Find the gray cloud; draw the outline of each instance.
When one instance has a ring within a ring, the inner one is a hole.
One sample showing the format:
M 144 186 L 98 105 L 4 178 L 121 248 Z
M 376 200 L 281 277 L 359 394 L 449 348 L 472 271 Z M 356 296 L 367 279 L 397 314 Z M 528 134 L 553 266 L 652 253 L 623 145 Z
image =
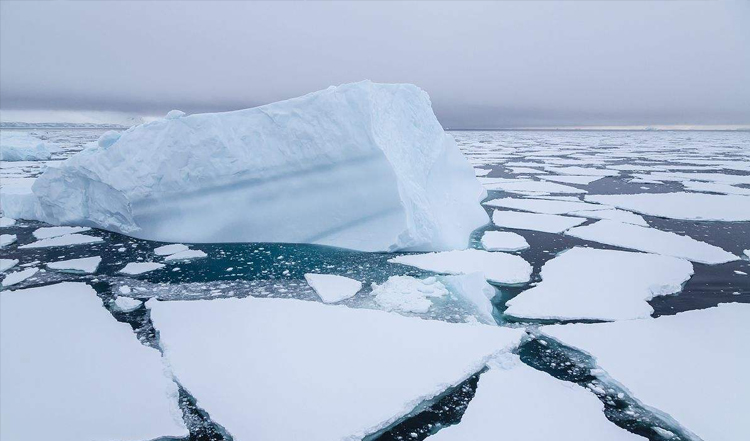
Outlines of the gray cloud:
M 4 109 L 90 109 L 161 113 L 175 107 L 190 112 L 228 110 L 253 106 L 295 96 L 336 84 L 367 79 L 383 82 L 413 82 L 429 92 L 440 120 L 447 127 L 499 127 L 613 124 L 750 124 L 750 4 L 746 2 L 469 2 L 191 2 L 0 2 L 0 106 Z

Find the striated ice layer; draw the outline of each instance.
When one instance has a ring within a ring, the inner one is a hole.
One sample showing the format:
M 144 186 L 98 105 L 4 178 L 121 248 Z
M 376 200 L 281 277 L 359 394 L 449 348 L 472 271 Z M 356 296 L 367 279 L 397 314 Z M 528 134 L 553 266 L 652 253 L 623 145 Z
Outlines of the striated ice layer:
M 147 239 L 171 242 L 290 242 L 323 244 L 368 251 L 423 250 L 431 251 L 467 248 L 470 232 L 489 221 L 479 202 L 486 194 L 451 136 L 445 133 L 433 113 L 428 95 L 414 85 L 378 84 L 367 81 L 330 88 L 293 99 L 247 110 L 164 119 L 131 128 L 112 143 L 90 147 L 56 167 L 49 169 L 32 185 L 45 221 L 55 224 L 92 226 Z

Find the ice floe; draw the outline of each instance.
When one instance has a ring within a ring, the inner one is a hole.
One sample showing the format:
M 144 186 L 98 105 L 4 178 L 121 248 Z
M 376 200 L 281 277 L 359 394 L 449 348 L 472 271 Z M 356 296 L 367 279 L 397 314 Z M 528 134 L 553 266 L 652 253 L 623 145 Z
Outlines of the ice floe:
M 0 235 L 0 248 L 7 246 L 16 242 L 17 240 L 17 236 L 13 234 L 4 234 Z
M 166 256 L 174 254 L 188 250 L 190 248 L 186 245 L 182 244 L 170 244 L 168 245 L 161 246 L 154 249 L 154 253 L 158 256 Z
M 0 217 L 0 227 L 10 227 L 15 225 L 16 224 L 16 220 L 12 218 L 6 217 Z
M 179 437 L 189 435 L 177 406 L 177 386 L 164 372 L 159 352 L 140 343 L 128 324 L 117 322 L 104 308 L 94 289 L 82 283 L 63 283 L 35 288 L 0 293 L 0 391 L 0 439 L 17 441 L 144 440 L 170 436 Z
M 389 260 L 389 262 L 413 266 L 424 270 L 447 274 L 466 274 L 481 272 L 488 281 L 500 284 L 519 284 L 528 282 L 532 271 L 531 265 L 519 256 L 500 252 L 491 252 L 474 249 L 444 252 L 407 255 L 401 255 Z
M 551 181 L 559 182 L 563 183 L 583 185 L 587 185 L 593 182 L 604 178 L 604 176 L 553 176 L 545 175 L 540 177 L 541 179 Z
M 712 264 L 724 263 L 739 259 L 737 256 L 718 247 L 689 237 L 666 231 L 608 220 L 601 220 L 592 224 L 568 230 L 565 234 L 582 239 L 620 247 L 681 258 L 701 263 Z
M 612 209 L 609 206 L 578 201 L 571 201 L 551 200 L 531 198 L 524 199 L 516 198 L 501 198 L 494 199 L 484 203 L 484 205 L 501 208 L 507 208 L 546 214 L 567 214 L 575 211 L 594 210 L 601 210 Z
M 90 257 L 73 259 L 47 263 L 46 266 L 50 269 L 59 271 L 92 274 L 96 271 L 102 259 L 99 255 L 98 256 Z
M 746 410 L 750 401 L 750 353 L 747 349 L 747 343 L 750 339 L 750 305 L 734 303 L 707 309 L 680 313 L 673 316 L 599 324 L 556 325 L 541 328 L 543 333 L 586 352 L 595 358 L 598 366 L 605 371 L 607 376 L 629 390 L 643 404 L 673 417 L 678 423 L 704 440 L 719 441 L 734 441 L 746 438 L 748 427 Z
M 566 167 L 556 167 L 546 166 L 545 170 L 552 173 L 567 175 L 590 176 L 598 176 L 605 177 L 618 176 L 619 172 L 615 170 L 609 170 L 585 167 L 574 166 Z
M 92 236 L 81 234 L 67 234 L 60 236 L 52 237 L 36 241 L 29 244 L 19 246 L 19 248 L 26 249 L 35 248 L 58 247 L 97 243 L 104 242 L 101 237 Z
M 119 272 L 126 274 L 132 275 L 136 275 L 160 269 L 165 267 L 165 265 L 161 263 L 151 262 L 130 262 L 123 268 Z
M 508 211 L 495 210 L 492 217 L 493 223 L 498 226 L 507 228 L 538 231 L 552 233 L 560 233 L 585 222 L 587 220 L 581 218 L 556 215 Z
M 19 260 L 17 259 L 0 259 L 0 272 L 3 272 L 8 270 L 12 268 L 16 265 L 18 264 Z
M 500 190 L 511 193 L 522 194 L 578 194 L 587 193 L 587 191 L 573 187 L 551 182 L 535 181 L 519 179 L 509 180 L 491 182 L 483 184 L 488 190 Z
M 576 247 L 561 254 L 544 264 L 541 271 L 542 281 L 537 285 L 521 293 L 506 303 L 508 307 L 505 314 L 520 318 L 574 320 L 585 319 L 616 320 L 649 317 L 653 311 L 647 301 L 657 296 L 678 293 L 693 273 L 693 267 L 687 260 L 652 254 Z
M 25 269 L 24 269 L 10 273 L 8 273 L 2 281 L 2 286 L 5 287 L 15 285 L 22 282 L 35 275 L 40 269 L 36 267 L 30 267 Z
M 475 175 L 478 177 L 485 176 L 491 172 L 493 170 L 491 169 L 475 168 Z
M 325 303 L 335 303 L 350 298 L 363 288 L 361 282 L 347 277 L 330 274 L 317 274 L 309 273 L 304 275 L 306 281 L 321 299 Z
M 602 441 L 639 440 L 644 439 L 626 431 L 607 420 L 603 412 L 603 405 L 594 394 L 577 385 L 558 380 L 521 362 L 516 354 L 508 354 L 490 362 L 490 369 L 481 375 L 475 395 L 458 424 L 443 429 L 427 439 L 431 441 L 459 441 L 499 439 L 536 441 L 559 440 L 569 441 L 598 440 Z M 498 418 L 502 418 L 502 423 L 498 426 Z
M 481 243 L 483 248 L 488 251 L 505 251 L 509 252 L 520 251 L 529 248 L 529 244 L 524 237 L 516 233 L 499 231 L 486 231 L 481 238 Z
M 584 198 L 589 201 L 610 205 L 648 215 L 675 219 L 692 220 L 735 221 L 750 221 L 750 197 L 738 195 L 718 195 L 699 193 L 681 193 L 656 193 L 634 194 L 604 195 L 589 195 Z
M 134 310 L 141 306 L 143 302 L 139 300 L 127 297 L 122 297 L 118 296 L 113 302 L 117 310 L 124 312 L 129 312 Z
M 572 216 L 583 217 L 593 219 L 599 219 L 612 220 L 620 222 L 643 226 L 649 226 L 649 225 L 642 216 L 633 213 L 628 211 L 617 209 L 606 209 L 604 210 L 588 210 L 571 212 L 568 214 Z
M 743 188 L 728 184 L 704 182 L 688 181 L 682 181 L 681 183 L 686 190 L 701 192 L 717 193 L 750 196 L 750 188 Z
M 455 324 L 402 316 L 381 311 L 357 309 L 298 300 L 248 298 L 204 301 L 148 301 L 152 319 L 160 337 L 165 359 L 180 383 L 196 397 L 199 405 L 226 428 L 236 441 L 293 440 L 323 441 L 358 439 L 387 427 L 408 414 L 419 405 L 481 370 L 492 357 L 515 348 L 523 334 L 523 330 L 473 324 Z
M 191 260 L 204 258 L 208 257 L 206 253 L 200 250 L 194 250 L 188 249 L 172 254 L 168 255 L 164 260 L 165 262 L 169 262 Z
M 84 227 L 56 226 L 58 227 L 44 227 L 36 229 L 32 234 L 38 240 L 62 236 L 77 233 L 87 232 L 91 228 Z

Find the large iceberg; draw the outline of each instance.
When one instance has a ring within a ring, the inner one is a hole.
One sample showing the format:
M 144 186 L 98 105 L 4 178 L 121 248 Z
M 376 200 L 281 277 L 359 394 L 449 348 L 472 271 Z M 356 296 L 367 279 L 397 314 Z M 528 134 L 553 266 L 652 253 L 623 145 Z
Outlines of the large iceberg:
M 60 167 L 47 170 L 32 187 L 47 223 L 92 226 L 147 239 L 174 242 L 291 242 L 323 244 L 369 251 L 429 251 L 467 248 L 470 232 L 489 221 L 479 202 L 486 194 L 451 136 L 445 133 L 433 113 L 428 95 L 414 85 L 373 83 L 366 81 L 329 88 L 294 99 L 245 110 L 162 119 L 128 129 L 110 146 L 94 145 L 71 158 Z

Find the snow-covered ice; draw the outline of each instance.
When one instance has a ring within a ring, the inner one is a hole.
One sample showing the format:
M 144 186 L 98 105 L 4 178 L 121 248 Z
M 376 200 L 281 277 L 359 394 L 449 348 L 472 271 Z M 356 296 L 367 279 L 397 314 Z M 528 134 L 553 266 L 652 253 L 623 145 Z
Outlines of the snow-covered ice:
M 584 198 L 589 201 L 610 205 L 648 215 L 677 219 L 690 220 L 737 221 L 750 221 L 750 197 L 739 195 L 719 195 L 699 193 L 684 193 L 656 193 L 605 195 L 589 195 Z
M 407 255 L 401 255 L 389 260 L 389 262 L 413 266 L 424 270 L 447 274 L 468 274 L 478 272 L 483 273 L 486 279 L 491 282 L 501 284 L 520 284 L 528 282 L 532 271 L 531 265 L 519 256 L 500 252 L 491 252 L 474 249 L 444 252 Z
M 16 265 L 18 264 L 19 260 L 17 259 L 0 259 L 0 272 L 3 272 L 8 270 L 12 268 Z
M 226 428 L 236 441 L 293 440 L 324 441 L 358 439 L 384 428 L 411 412 L 415 407 L 479 371 L 492 357 L 515 348 L 523 334 L 522 330 L 475 324 L 455 324 L 402 316 L 381 311 L 325 305 L 315 301 L 248 298 L 204 301 L 148 301 L 152 319 L 161 339 L 165 357 L 175 376 L 198 400 L 198 404 Z
M 541 282 L 508 301 L 505 314 L 521 318 L 575 320 L 585 319 L 616 320 L 649 317 L 654 309 L 646 302 L 657 296 L 678 293 L 693 273 L 693 267 L 687 260 L 652 254 L 576 247 L 561 254 L 544 264 L 541 271 Z
M 104 241 L 101 237 L 92 236 L 81 234 L 65 234 L 67 235 L 58 236 L 40 240 L 24 245 L 18 247 L 24 249 L 35 248 L 57 247 L 99 243 Z
M 308 273 L 304 275 L 307 282 L 324 303 L 335 303 L 350 298 L 363 288 L 361 282 L 347 277 L 330 274 L 318 274 Z
M 5 161 L 41 161 L 51 159 L 52 152 L 48 145 L 39 138 L 35 137 L 32 133 L 23 131 L 0 130 L 0 160 Z
M 590 176 L 598 176 L 605 177 L 618 176 L 619 172 L 615 170 L 609 170 L 577 166 L 563 167 L 558 167 L 546 166 L 545 168 L 548 172 L 565 175 Z
M 143 302 L 139 300 L 127 297 L 122 297 L 118 296 L 114 301 L 115 308 L 120 311 L 125 312 L 129 312 L 134 310 L 141 306 Z
M 556 215 L 508 211 L 495 210 L 492 217 L 493 223 L 499 227 L 526 230 L 539 231 L 551 233 L 561 233 L 566 230 L 581 224 L 587 220 L 581 218 Z
M 587 185 L 593 182 L 604 178 L 604 176 L 555 176 L 545 175 L 540 177 L 541 179 L 551 181 L 565 183 L 570 184 Z
M 566 441 L 601 441 L 642 440 L 644 439 L 616 426 L 605 417 L 602 404 L 594 394 L 577 385 L 559 380 L 522 363 L 516 354 L 508 354 L 490 362 L 490 369 L 481 375 L 475 395 L 458 424 L 443 429 L 427 439 L 431 441 L 459 441 L 503 439 L 512 440 L 541 441 L 555 440 Z
M 152 271 L 160 269 L 165 267 L 165 265 L 161 263 L 151 262 L 130 262 L 123 268 L 119 272 L 126 274 L 135 275 L 141 274 Z
M 541 328 L 542 332 L 566 344 L 580 349 L 595 357 L 597 364 L 606 374 L 629 390 L 634 397 L 647 406 L 668 414 L 684 427 L 704 440 L 719 441 L 734 441 L 745 439 L 748 433 L 747 410 L 750 403 L 750 352 L 746 349 L 750 336 L 750 305 L 734 303 L 707 309 L 679 313 L 673 316 L 599 324 L 556 325 Z
M 200 250 L 194 250 L 188 249 L 183 251 L 177 252 L 173 254 L 168 255 L 164 260 L 166 262 L 181 261 L 199 259 L 207 257 L 206 253 Z
M 91 229 L 87 227 L 79 227 L 61 226 L 56 227 L 44 227 L 36 229 L 32 234 L 37 239 L 44 239 L 62 236 L 72 234 L 85 232 Z
M 505 251 L 509 252 L 520 251 L 529 248 L 529 244 L 524 237 L 516 233 L 500 231 L 486 231 L 481 238 L 481 243 L 483 248 L 488 251 Z
M 455 296 L 467 302 L 472 305 L 480 322 L 494 325 L 495 321 L 493 317 L 493 305 L 491 301 L 496 295 L 495 289 L 487 283 L 482 273 L 475 272 L 467 274 L 451 276 L 443 276 L 438 278 L 449 291 Z
M 682 184 L 686 190 L 701 192 L 707 192 L 750 196 L 750 189 L 739 187 L 733 185 L 720 183 L 689 181 L 681 181 Z
M 104 133 L 98 138 L 97 143 L 98 147 L 107 148 L 111 146 L 121 138 L 122 132 L 118 131 L 111 130 Z
M 166 256 L 189 250 L 189 246 L 182 244 L 170 244 L 168 245 L 161 246 L 154 249 L 154 253 L 158 256 Z
M 601 220 L 592 224 L 568 230 L 565 234 L 582 239 L 620 247 L 681 258 L 701 263 L 712 264 L 718 264 L 738 260 L 737 256 L 718 247 L 689 237 L 666 231 L 608 220 Z
M 420 279 L 409 276 L 390 276 L 388 280 L 381 284 L 372 283 L 372 294 L 375 298 L 375 302 L 384 310 L 410 313 L 426 313 L 432 305 L 430 298 L 441 297 L 448 295 L 449 293 L 446 287 L 434 277 L 430 277 L 425 279 Z
M 0 439 L 19 441 L 54 440 L 58 441 L 111 440 L 136 441 L 171 436 L 176 437 L 189 435 L 177 407 L 177 386 L 165 373 L 158 351 L 141 344 L 128 324 L 117 322 L 104 308 L 94 289 L 83 283 L 63 283 L 35 288 L 0 293 L 0 391 Z
M 620 222 L 643 226 L 649 226 L 649 225 L 642 216 L 636 214 L 628 211 L 617 209 L 606 209 L 604 210 L 588 210 L 571 212 L 568 214 L 572 216 L 583 217 L 593 219 L 601 219 L 612 220 Z
M 12 218 L 6 217 L 0 217 L 0 227 L 10 227 L 15 225 L 16 224 L 16 220 Z
M 488 174 L 493 170 L 491 169 L 475 168 L 475 175 L 478 177 L 482 176 L 486 176 Z
M 10 273 L 8 273 L 2 281 L 2 286 L 5 287 L 14 285 L 20 283 L 33 276 L 40 270 L 36 267 L 30 267 L 25 269 L 24 269 Z
M 502 181 L 497 181 L 485 183 L 484 187 L 490 190 L 501 190 L 507 192 L 519 194 L 578 194 L 587 193 L 586 190 L 551 182 L 535 181 L 520 179 L 511 180 L 507 179 Z
M 92 146 L 67 160 L 59 167 L 47 169 L 32 186 L 43 213 L 42 220 L 54 224 L 94 226 L 147 239 L 171 242 L 287 242 L 324 244 L 369 251 L 466 249 L 471 232 L 489 221 L 479 202 L 487 195 L 451 136 L 445 133 L 433 113 L 428 95 L 413 85 L 378 84 L 366 81 L 330 88 L 290 100 L 233 112 L 191 115 L 175 119 L 162 119 L 128 129 L 111 147 Z
M 53 270 L 70 272 L 74 272 L 90 274 L 95 273 L 102 259 L 98 256 L 93 257 L 90 257 L 73 259 L 47 263 L 47 267 Z
M 507 208 L 546 214 L 565 214 L 577 211 L 582 211 L 601 210 L 612 209 L 609 206 L 578 201 L 566 201 L 530 198 L 499 198 L 483 203 L 487 206 L 501 208 Z
M 13 234 L 4 234 L 0 235 L 0 248 L 7 246 L 16 242 L 17 238 L 17 236 Z

